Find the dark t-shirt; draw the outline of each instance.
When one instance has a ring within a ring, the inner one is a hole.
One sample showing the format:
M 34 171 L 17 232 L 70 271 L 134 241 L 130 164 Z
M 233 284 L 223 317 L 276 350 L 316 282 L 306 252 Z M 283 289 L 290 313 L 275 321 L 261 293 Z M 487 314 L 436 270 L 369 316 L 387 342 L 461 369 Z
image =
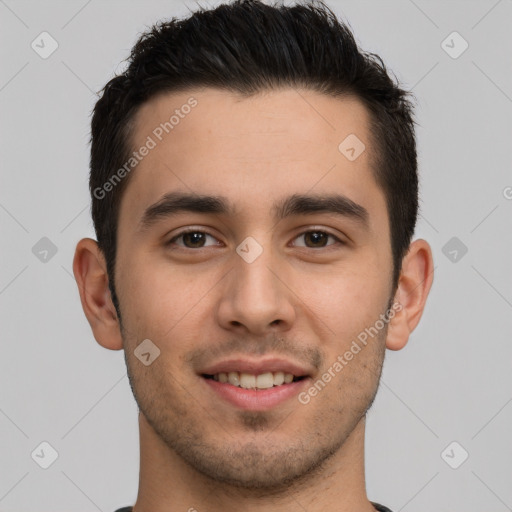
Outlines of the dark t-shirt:
M 374 502 L 371 502 L 372 504 L 378 512 L 392 512 L 390 509 L 384 506 Z M 117 510 L 114 512 L 132 512 L 132 507 L 131 506 L 129 507 L 125 507 Z

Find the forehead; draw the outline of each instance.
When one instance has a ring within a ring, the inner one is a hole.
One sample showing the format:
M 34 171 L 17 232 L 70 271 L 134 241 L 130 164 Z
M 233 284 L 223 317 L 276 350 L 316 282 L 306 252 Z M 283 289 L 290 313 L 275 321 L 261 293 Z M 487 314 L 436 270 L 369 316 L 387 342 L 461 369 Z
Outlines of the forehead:
M 338 156 L 338 145 L 349 133 L 368 140 L 369 113 L 360 101 L 353 96 L 336 98 L 308 90 L 285 88 L 278 90 L 265 90 L 248 97 L 233 92 L 209 88 L 172 93 L 160 94 L 142 105 L 136 115 L 133 143 L 142 142 L 147 135 L 153 136 L 157 143 L 170 143 L 172 137 L 176 144 L 192 135 L 200 137 L 197 141 L 196 148 L 207 147 L 208 153 L 229 151 L 232 156 L 270 160 L 290 160 L 290 155 L 283 151 L 283 143 L 288 141 L 290 147 L 295 142 L 301 142 L 293 148 L 297 160 L 318 150 L 324 151 L 328 145 L 333 155 Z M 258 146 L 258 142 L 267 141 L 271 137 L 277 143 L 267 147 Z M 214 138 L 218 139 L 215 146 L 210 147 L 199 144 Z M 250 154 L 245 153 L 249 145 L 251 150 Z
M 277 197 L 310 191 L 318 193 L 337 191 L 362 204 L 373 194 L 384 206 L 384 198 L 373 177 L 371 166 L 372 145 L 370 140 L 368 112 L 359 100 L 350 96 L 335 98 L 308 90 L 288 89 L 265 91 L 249 97 L 217 89 L 205 88 L 158 95 L 141 106 L 136 116 L 130 144 L 135 151 L 144 146 L 152 147 L 134 169 L 120 207 L 134 222 L 143 209 L 166 193 L 176 191 L 229 196 L 245 205 L 260 206 L 262 213 Z

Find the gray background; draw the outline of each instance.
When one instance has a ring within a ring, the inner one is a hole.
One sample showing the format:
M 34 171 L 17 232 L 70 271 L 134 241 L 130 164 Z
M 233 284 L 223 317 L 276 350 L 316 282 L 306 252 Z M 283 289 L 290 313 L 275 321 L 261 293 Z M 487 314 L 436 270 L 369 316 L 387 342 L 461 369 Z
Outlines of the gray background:
M 421 176 L 421 216 L 416 235 L 431 242 L 435 263 L 435 282 L 422 320 L 404 351 L 387 353 L 380 391 L 368 418 L 366 459 L 368 496 L 398 512 L 512 511 L 512 340 L 512 187 L 510 160 L 512 112 L 512 0 L 442 1 L 413 0 L 363 2 L 332 0 L 328 4 L 349 22 L 363 48 L 379 53 L 405 86 L 417 95 L 418 140 Z M 111 511 L 135 501 L 138 483 L 138 439 L 137 408 L 129 387 L 122 353 L 105 350 L 95 342 L 82 311 L 71 268 L 75 244 L 83 236 L 93 236 L 87 188 L 90 114 L 97 92 L 121 65 L 140 32 L 158 19 L 186 15 L 195 2 L 0 1 L 0 54 L 1 162 L 0 219 L 2 246 L 0 253 L 0 316 L 1 325 L 0 390 L 0 509 L 4 511 Z M 48 31 L 60 46 L 45 60 L 30 47 L 42 31 Z M 49 469 L 42 469 L 31 455 L 46 440 L 59 454 Z M 441 43 L 456 30 L 470 45 L 457 59 L 447 54 L 461 51 L 462 41 L 452 37 Z M 58 252 L 45 254 L 43 236 L 51 240 Z M 449 466 L 460 464 L 464 449 L 470 456 L 457 470 Z M 454 440 L 461 445 L 443 452 Z

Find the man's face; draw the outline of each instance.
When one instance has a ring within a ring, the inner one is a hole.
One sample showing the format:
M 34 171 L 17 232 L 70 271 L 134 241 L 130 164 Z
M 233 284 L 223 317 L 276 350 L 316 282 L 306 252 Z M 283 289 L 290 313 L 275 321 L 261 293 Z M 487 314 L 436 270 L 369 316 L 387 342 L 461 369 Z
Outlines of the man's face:
M 385 197 L 370 171 L 371 144 L 366 109 L 355 98 L 336 99 L 310 91 L 280 90 L 245 99 L 213 88 L 163 95 L 145 104 L 139 112 L 131 144 L 135 150 L 147 143 L 149 135 L 156 144 L 133 171 L 120 206 L 115 282 L 122 316 L 124 345 L 131 384 L 141 412 L 166 445 L 197 470 L 217 480 L 247 487 L 271 488 L 309 473 L 339 450 L 362 419 L 376 393 L 384 355 L 386 328 L 381 329 L 350 361 L 343 357 L 360 333 L 373 326 L 390 304 L 391 294 L 392 257 Z M 168 206 L 148 210 L 170 193 L 222 196 L 229 209 L 223 213 L 176 210 Z M 336 213 L 312 208 L 312 202 L 302 202 L 302 209 L 274 208 L 293 195 L 321 197 L 339 195 L 360 206 Z M 352 162 L 337 146 L 353 133 L 367 148 Z M 161 351 L 159 357 L 146 367 L 133 352 L 147 338 Z M 197 100 L 169 133 L 156 129 L 192 98 Z M 316 394 L 307 392 L 330 369 L 331 376 Z M 254 375 L 266 374 L 255 381 L 265 389 L 247 389 L 235 385 L 237 376 L 247 388 L 254 386 Z M 294 382 L 282 383 L 281 373 L 294 375 Z M 334 370 L 340 355 L 344 361 L 343 370 Z M 187 228 L 193 233 L 178 237 Z M 228 373 L 232 383 L 223 381 Z

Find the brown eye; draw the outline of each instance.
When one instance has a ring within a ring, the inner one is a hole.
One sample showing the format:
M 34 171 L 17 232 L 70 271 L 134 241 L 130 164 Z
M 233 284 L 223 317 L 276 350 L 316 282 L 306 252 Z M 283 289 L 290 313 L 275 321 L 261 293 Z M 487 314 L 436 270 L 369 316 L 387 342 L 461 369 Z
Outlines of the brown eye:
M 325 247 L 329 245 L 334 245 L 337 242 L 342 243 L 338 238 L 331 234 L 324 231 L 316 230 L 312 231 L 308 231 L 303 233 L 296 238 L 297 239 L 303 238 L 306 244 L 295 244 L 300 247 L 315 248 L 321 248 Z M 336 240 L 334 243 L 327 243 L 329 238 Z
M 214 240 L 216 240 L 213 236 L 205 232 L 196 230 L 189 230 L 181 233 L 172 238 L 166 245 L 176 245 L 183 248 L 190 249 L 197 249 L 209 246 L 205 244 L 207 237 L 209 237 Z M 175 243 L 181 239 L 182 243 Z M 212 245 L 218 245 L 217 243 Z
M 195 248 L 203 246 L 205 241 L 205 234 L 198 232 L 191 232 L 181 235 L 185 246 Z

